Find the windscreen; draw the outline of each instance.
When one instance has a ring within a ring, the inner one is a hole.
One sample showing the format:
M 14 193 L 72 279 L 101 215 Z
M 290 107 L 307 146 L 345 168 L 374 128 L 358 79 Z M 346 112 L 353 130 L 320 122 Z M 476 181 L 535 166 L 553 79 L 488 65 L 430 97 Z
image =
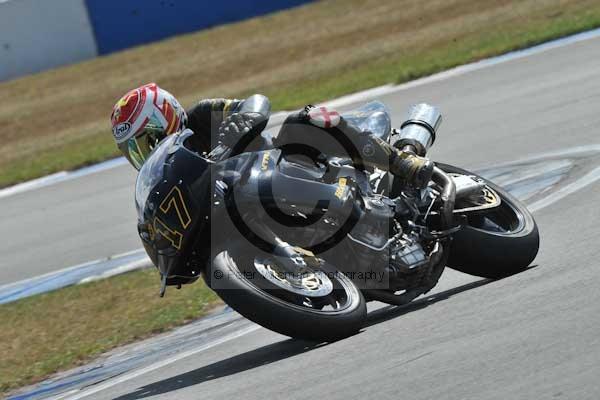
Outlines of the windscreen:
M 391 131 L 391 120 L 386 106 L 382 103 L 378 101 L 372 101 L 354 110 L 342 114 L 343 117 L 351 124 L 362 131 L 368 131 L 386 141 Z

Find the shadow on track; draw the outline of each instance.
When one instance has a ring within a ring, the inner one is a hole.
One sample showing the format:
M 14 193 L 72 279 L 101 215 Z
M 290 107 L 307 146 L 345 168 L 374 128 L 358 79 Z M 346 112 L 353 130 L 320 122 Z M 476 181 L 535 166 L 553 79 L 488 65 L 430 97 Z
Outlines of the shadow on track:
M 447 299 L 454 295 L 482 286 L 495 281 L 490 279 L 482 279 L 477 281 L 462 285 L 439 293 L 427 296 L 403 306 L 396 306 L 390 305 L 370 312 L 365 323 L 365 328 L 399 317 L 408 313 L 420 310 L 436 303 Z
M 171 392 L 184 388 L 259 367 L 284 359 L 292 357 L 326 345 L 325 343 L 317 343 L 294 339 L 289 339 L 268 345 L 259 348 L 185 373 L 144 386 L 130 393 L 115 398 L 115 400 L 134 400 Z
M 283 341 L 265 346 L 203 367 L 140 387 L 134 391 L 116 398 L 115 400 L 136 400 L 171 392 L 223 377 L 232 375 L 259 367 L 304 353 L 328 345 L 324 343 L 317 343 L 295 339 L 288 339 Z M 487 279 L 484 279 L 467 284 L 430 296 L 401 307 L 393 306 L 384 307 L 370 312 L 365 327 L 369 327 L 426 307 L 459 293 L 485 285 L 494 281 Z

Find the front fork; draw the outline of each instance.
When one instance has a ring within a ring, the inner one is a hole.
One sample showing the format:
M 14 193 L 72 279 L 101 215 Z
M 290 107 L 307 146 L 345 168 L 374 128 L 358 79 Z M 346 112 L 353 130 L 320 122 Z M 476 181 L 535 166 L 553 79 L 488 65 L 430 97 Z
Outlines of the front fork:
M 265 247 L 260 249 L 277 257 L 278 265 L 283 268 L 287 279 L 294 285 L 302 285 L 302 273 L 309 264 L 315 264 L 316 258 L 311 252 L 291 245 L 280 238 L 265 224 L 262 223 L 255 218 L 248 218 L 247 222 L 254 235 L 259 235 Z

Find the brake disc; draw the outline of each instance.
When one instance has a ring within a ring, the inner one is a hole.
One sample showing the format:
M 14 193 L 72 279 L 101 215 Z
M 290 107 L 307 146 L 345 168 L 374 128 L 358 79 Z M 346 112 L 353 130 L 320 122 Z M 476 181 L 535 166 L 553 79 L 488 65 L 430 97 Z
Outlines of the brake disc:
M 307 297 L 322 297 L 331 293 L 333 289 L 333 283 L 326 273 L 322 271 L 314 270 L 307 266 L 301 267 L 293 276 L 278 265 L 276 261 L 271 259 L 263 259 L 261 260 L 255 259 L 254 265 L 257 271 L 266 279 L 271 283 L 280 288 Z

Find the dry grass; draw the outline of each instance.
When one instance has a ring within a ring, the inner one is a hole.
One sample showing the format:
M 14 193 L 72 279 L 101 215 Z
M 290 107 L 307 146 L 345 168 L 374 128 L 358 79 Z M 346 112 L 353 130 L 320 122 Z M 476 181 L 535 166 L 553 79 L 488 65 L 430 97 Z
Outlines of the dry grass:
M 328 0 L 287 11 L 172 39 L 79 64 L 0 84 L 0 98 L 4 99 L 0 112 L 0 186 L 59 170 L 108 158 L 118 154 L 110 138 L 108 117 L 113 103 L 129 88 L 154 80 L 171 91 L 186 105 L 200 98 L 212 96 L 243 96 L 252 92 L 261 92 L 273 97 L 275 108 L 287 108 L 383 83 L 403 81 L 476 59 L 600 25 L 600 3 L 596 0 Z
M 88 284 L 71 287 L 0 306 L 0 320 L 2 324 L 0 331 L 0 397 L 11 389 L 38 381 L 55 371 L 68 369 L 112 348 L 168 329 L 199 317 L 217 303 L 217 296 L 200 281 L 179 290 L 170 287 L 163 299 L 158 298 L 159 276 L 154 269 L 135 272 Z

